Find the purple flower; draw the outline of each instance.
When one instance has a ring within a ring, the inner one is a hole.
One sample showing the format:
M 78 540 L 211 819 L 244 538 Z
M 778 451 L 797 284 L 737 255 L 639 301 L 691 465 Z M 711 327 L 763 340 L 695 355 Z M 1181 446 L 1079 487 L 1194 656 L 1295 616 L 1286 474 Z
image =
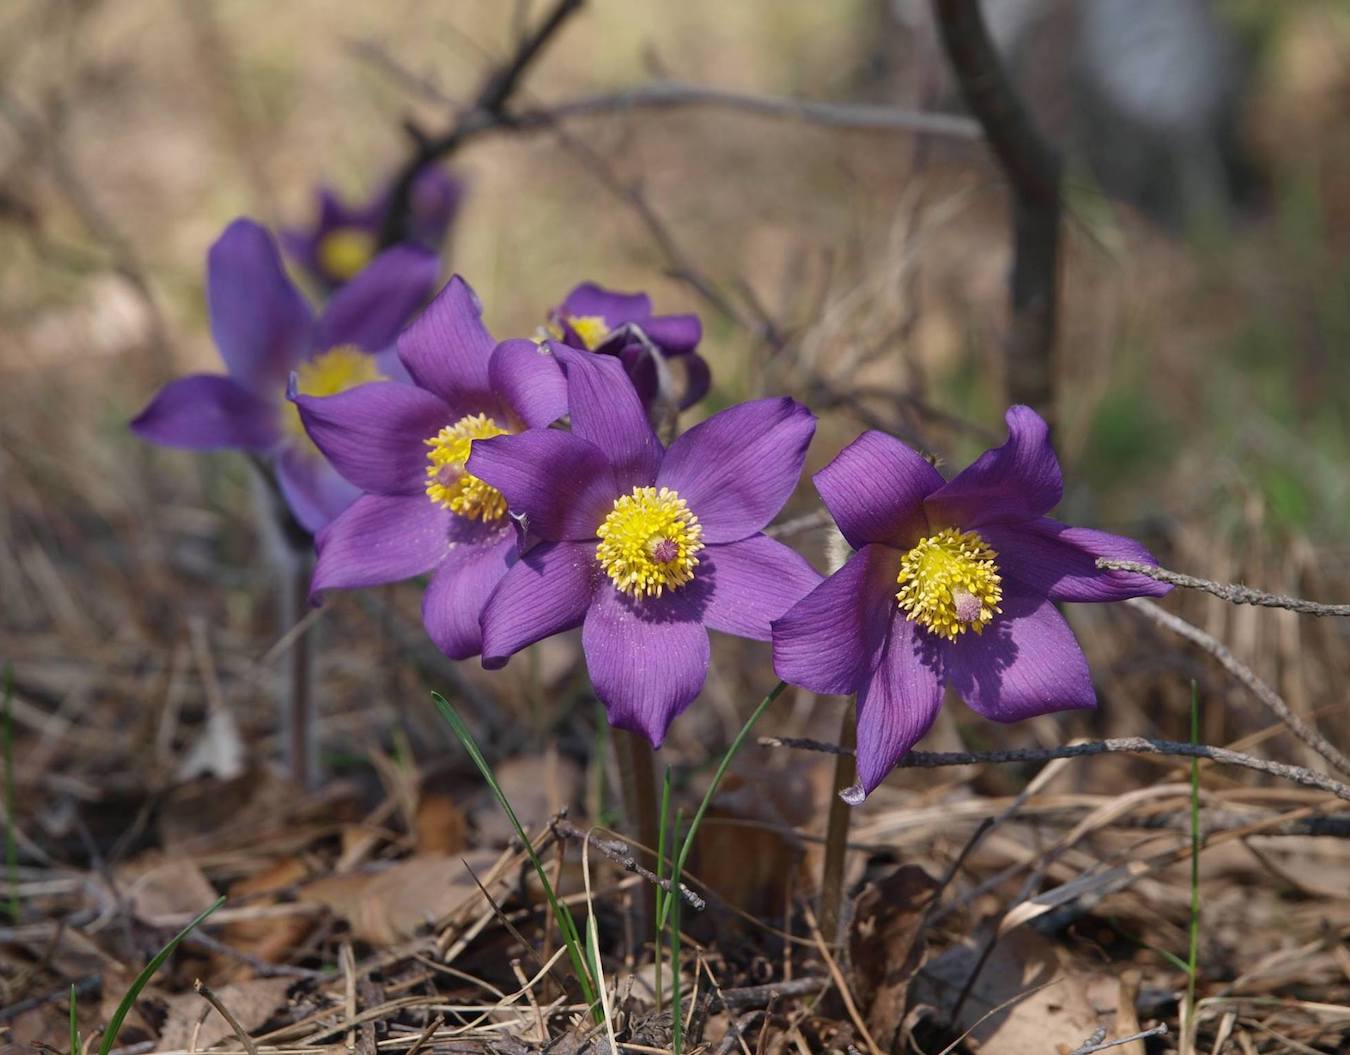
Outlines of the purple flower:
M 316 537 L 318 557 L 311 589 L 317 595 L 330 588 L 353 588 L 393 582 L 430 572 L 431 580 L 423 600 L 423 618 L 430 637 L 445 654 L 458 660 L 478 654 L 481 642 L 479 618 L 485 600 L 516 557 L 516 536 L 502 493 L 465 469 L 465 462 L 483 439 L 550 425 L 567 411 L 566 384 L 552 353 L 527 339 L 495 343 L 482 323 L 475 295 L 463 280 L 455 276 L 399 338 L 398 354 L 415 384 L 369 384 L 327 397 L 295 396 L 307 432 L 342 476 L 366 493 Z
M 199 374 L 169 382 L 130 425 L 137 435 L 151 442 L 193 450 L 238 449 L 272 458 L 286 503 L 305 530 L 316 531 L 349 505 L 358 492 L 331 470 L 307 437 L 295 409 L 286 399 L 288 378 L 295 371 L 300 392 L 330 394 L 368 381 L 405 376 L 390 347 L 402 325 L 434 288 L 438 266 L 435 255 L 417 247 L 396 247 L 379 255 L 353 281 L 332 296 L 318 318 L 286 275 L 273 239 L 262 226 L 241 218 L 230 225 L 208 252 L 207 297 L 211 331 L 227 369 L 227 376 Z
M 1003 723 L 1055 711 L 1096 706 L 1086 659 L 1053 602 L 1102 602 L 1167 593 L 1168 587 L 1141 575 L 1096 569 L 1098 556 L 1154 563 L 1146 549 L 1129 539 L 1089 529 L 1070 527 L 1045 516 L 1062 498 L 1062 475 L 1043 420 L 1026 406 L 1013 406 L 1006 414 L 1010 437 L 1003 446 L 986 452 L 950 482 L 902 442 L 877 431 L 865 432 L 813 478 L 815 485 L 846 541 L 856 550 L 844 565 L 773 625 L 774 665 L 780 678 L 820 693 L 858 695 L 857 759 L 860 788 L 851 789 L 850 802 L 861 801 L 933 725 L 946 682 L 979 714 Z
M 673 358 L 683 376 L 672 378 L 680 410 L 691 406 L 706 395 L 711 381 L 707 362 L 695 352 L 703 332 L 698 317 L 691 314 L 653 316 L 650 299 L 645 293 L 626 294 L 608 290 L 590 282 L 574 287 L 560 306 L 551 311 L 546 329 L 549 335 L 573 348 L 616 356 L 621 360 L 644 405 L 650 408 L 659 391 L 661 369 L 669 369 Z
M 527 550 L 501 581 L 483 609 L 483 665 L 495 669 L 526 645 L 579 625 L 591 680 L 612 724 L 642 733 L 659 746 L 672 719 L 697 697 L 710 666 L 707 628 L 759 640 L 769 640 L 771 623 L 821 580 L 800 555 L 760 533 L 794 490 L 814 428 L 814 415 L 791 399 L 766 399 L 729 408 L 684 433 L 665 450 L 649 425 L 640 401 L 618 360 L 553 346 L 567 376 L 572 432 L 537 430 L 475 444 L 468 469 L 503 493 L 513 513 L 524 518 L 527 535 L 545 540 Z
M 319 280 L 326 288 L 333 289 L 352 279 L 375 256 L 390 203 L 392 188 L 384 187 L 368 202 L 353 206 L 345 204 L 330 188 L 324 187 L 318 193 L 318 216 L 312 227 L 287 229 L 282 232 L 282 242 L 289 256 Z M 408 241 L 434 251 L 439 250 L 458 212 L 464 193 L 464 184 L 433 165 L 421 170 L 410 191 Z

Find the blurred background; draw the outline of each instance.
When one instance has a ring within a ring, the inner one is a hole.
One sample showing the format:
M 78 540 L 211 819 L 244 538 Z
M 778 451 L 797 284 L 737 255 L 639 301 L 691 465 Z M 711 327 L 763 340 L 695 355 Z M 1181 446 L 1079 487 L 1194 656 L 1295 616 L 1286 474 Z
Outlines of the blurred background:
M 232 218 L 246 214 L 274 227 L 310 222 L 320 182 L 361 200 L 408 156 L 407 118 L 439 131 L 545 4 L 471 0 L 333 4 L 322 0 L 11 0 L 0 6 L 0 657 L 11 660 L 19 830 L 47 859 L 77 864 L 209 828 L 212 811 L 238 812 L 249 795 L 186 784 L 182 766 L 222 708 L 237 728 L 230 758 L 203 771 L 243 782 L 276 753 L 279 623 L 246 463 L 234 454 L 200 456 L 142 445 L 125 424 L 168 377 L 220 367 L 207 329 L 202 285 L 205 250 Z M 1169 568 L 1328 601 L 1350 598 L 1350 369 L 1350 9 L 1335 0 L 992 0 L 987 15 L 1013 77 L 1044 133 L 1066 154 L 1066 215 L 1057 383 L 1065 520 L 1142 538 Z M 807 469 L 817 470 L 864 427 L 887 427 L 956 467 L 1001 438 L 1010 228 L 1003 179 L 976 135 L 835 127 L 711 106 L 613 109 L 475 139 L 446 164 L 468 187 L 446 260 L 475 286 L 497 337 L 529 335 L 578 281 L 651 292 L 657 312 L 699 312 L 715 389 L 697 416 L 749 396 L 790 393 L 821 414 Z M 911 0 L 588 0 L 530 72 L 515 105 L 536 110 L 661 79 L 761 95 L 963 114 L 926 4 Z M 495 675 L 438 658 L 420 628 L 415 584 L 332 598 L 314 624 L 325 765 L 331 773 L 369 780 L 371 747 L 435 766 L 453 747 L 426 701 L 429 687 L 453 694 L 497 757 L 553 751 L 585 772 L 600 733 L 573 639 L 554 640 Z M 1065 743 L 1071 735 L 1188 735 L 1190 679 L 1199 679 L 1204 742 L 1225 744 L 1265 729 L 1268 717 L 1209 660 L 1126 612 L 1080 606 L 1068 612 L 1099 682 L 1100 711 L 1002 729 L 951 705 L 924 747 Z M 1344 627 L 1175 593 L 1165 604 L 1215 635 L 1336 743 L 1350 743 Z M 772 683 L 767 647 L 718 639 L 704 700 L 677 723 L 660 760 L 705 765 Z M 897 775 L 858 815 L 880 832 L 896 809 L 1017 790 L 1020 770 Z M 766 752 L 752 765 L 792 773 L 803 799 L 752 805 L 789 823 L 820 827 L 830 767 Z M 790 692 L 762 732 L 833 737 L 840 703 Z M 1176 769 L 1164 760 L 1114 759 L 1070 771 L 1070 787 L 1133 788 Z M 733 306 L 741 326 L 673 274 L 670 247 Z M 1320 760 L 1283 732 L 1250 749 L 1304 765 Z M 896 852 L 943 856 L 924 829 L 891 825 Z M 823 532 L 795 540 L 823 569 Z M 784 515 L 817 508 L 808 481 Z

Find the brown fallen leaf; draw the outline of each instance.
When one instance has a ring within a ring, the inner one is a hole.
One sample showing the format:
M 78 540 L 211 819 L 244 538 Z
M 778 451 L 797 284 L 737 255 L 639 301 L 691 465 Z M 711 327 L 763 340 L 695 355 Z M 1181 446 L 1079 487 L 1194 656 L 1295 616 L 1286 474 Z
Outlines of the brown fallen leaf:
M 471 851 L 458 855 L 418 855 L 381 870 L 326 877 L 305 885 L 299 893 L 300 900 L 323 905 L 350 923 L 354 937 L 376 945 L 390 945 L 415 935 L 420 929 L 459 907 L 465 900 L 479 894 L 465 863 L 482 879 L 499 855 L 490 851 Z
M 209 1006 L 200 994 L 189 992 L 167 998 L 167 1016 L 155 1051 L 184 1050 L 188 1048 L 198 1021 L 202 1023 L 196 1038 L 196 1050 L 203 1051 L 227 1037 L 233 1037 L 233 1031 L 218 1012 Z M 283 978 L 265 978 L 245 981 L 213 988 L 218 999 L 235 1017 L 247 1035 L 260 1028 L 286 1006 L 288 991 L 295 981 Z
M 154 926 L 181 925 L 182 916 L 196 914 L 216 900 L 217 893 L 192 859 L 181 855 L 167 855 L 154 851 L 142 855 L 117 870 L 117 883 L 133 914 L 144 923 Z
M 575 762 L 550 747 L 541 754 L 508 759 L 496 766 L 495 775 L 504 795 L 527 832 L 537 832 L 562 808 L 574 808 L 579 804 L 583 785 L 583 772 Z M 500 845 L 512 842 L 515 830 L 493 797 L 485 791 L 473 813 L 473 819 L 482 843 Z
M 453 854 L 458 853 L 467 847 L 468 825 L 466 817 L 454 799 L 447 795 L 439 793 L 423 793 L 418 801 L 414 817 L 413 830 L 417 851 L 423 854 Z
M 869 1030 L 883 1050 L 895 1049 L 895 1036 L 907 1014 L 909 982 L 923 961 L 926 945 L 917 930 L 939 884 L 920 867 L 903 864 L 877 881 L 869 882 L 856 899 L 848 940 L 851 989 L 863 1012 Z
M 951 1027 L 953 1034 L 970 1032 L 963 1045 L 979 1055 L 1023 1055 L 1027 1052 L 1066 1055 L 1080 1045 L 1102 1023 L 1087 994 L 1088 977 L 1096 972 L 1063 956 L 1053 944 L 1032 930 L 1019 929 L 999 939 Z M 930 960 L 914 977 L 910 992 L 910 1002 L 931 1005 L 943 1018 L 949 1018 L 987 940 L 987 932 Z
M 316 922 L 312 916 L 297 916 L 236 921 L 224 926 L 221 935 L 222 941 L 232 948 L 269 962 L 278 963 L 284 961 L 290 952 L 304 940 Z M 234 882 L 227 891 L 232 900 L 248 896 L 254 898 L 249 904 L 262 905 L 276 903 L 276 898 L 258 897 L 298 885 L 309 876 L 309 868 L 301 857 L 292 856 L 279 859 L 267 868 Z M 248 966 L 228 957 L 221 957 L 218 966 L 230 976 L 239 977 L 249 970 Z

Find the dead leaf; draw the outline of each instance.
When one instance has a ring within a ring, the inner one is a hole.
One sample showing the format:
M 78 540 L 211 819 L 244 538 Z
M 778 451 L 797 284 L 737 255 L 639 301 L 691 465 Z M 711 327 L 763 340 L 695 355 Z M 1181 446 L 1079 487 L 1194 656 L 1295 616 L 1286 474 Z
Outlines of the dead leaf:
M 425 854 L 457 854 L 467 846 L 467 820 L 463 812 L 452 798 L 447 795 L 435 793 L 425 793 L 419 798 L 414 819 L 414 835 L 418 852 Z
M 196 1050 L 204 1051 L 223 1039 L 233 1036 L 233 1031 L 218 1012 L 207 1004 L 203 997 L 193 991 L 171 997 L 167 1001 L 168 1012 L 156 1051 L 184 1050 L 188 1048 L 198 1021 L 203 1022 L 196 1038 Z M 287 994 L 294 980 L 282 978 L 265 978 L 212 987 L 220 1001 L 236 1018 L 247 1035 L 261 1028 L 287 1004 Z
M 221 937 L 224 943 L 234 949 L 273 963 L 283 962 L 291 950 L 301 943 L 315 924 L 313 916 L 297 916 L 236 921 L 224 926 Z M 254 898 L 249 904 L 267 905 L 276 903 L 276 899 L 257 897 L 296 886 L 309 876 L 309 868 L 300 857 L 287 857 L 278 860 L 268 867 L 231 885 L 228 892 L 232 900 L 248 896 Z M 247 965 L 222 957 L 220 968 L 238 974 L 248 970 Z
M 1032 1051 L 1067 1055 L 1102 1024 L 1087 994 L 1088 977 L 1096 972 L 1061 957 L 1055 946 L 1032 930 L 1020 929 L 1000 938 L 951 1027 L 956 1035 L 970 1030 L 964 1046 L 979 1055 L 1021 1055 Z M 931 959 L 915 976 L 910 993 L 911 1002 L 928 1004 L 948 1018 L 987 941 L 987 933 Z
M 232 711 L 222 705 L 211 708 L 201 734 L 179 766 L 177 778 L 184 783 L 209 774 L 222 781 L 230 781 L 242 775 L 246 766 L 246 750 Z
M 349 922 L 355 937 L 376 945 L 389 945 L 413 936 L 422 928 L 449 913 L 477 893 L 477 887 L 465 867 L 466 862 L 481 878 L 500 855 L 489 851 L 472 851 L 459 855 L 416 855 L 380 871 L 326 877 L 306 885 L 300 892 L 300 900 L 323 905 Z
M 851 989 L 863 1011 L 869 1031 L 884 1049 L 890 1050 L 907 1011 L 909 981 L 924 959 L 925 943 L 917 930 L 939 884 L 918 866 L 904 864 L 877 881 L 868 883 L 856 899 L 848 940 Z
M 194 915 L 210 905 L 218 897 L 215 890 L 192 859 L 177 855 L 170 857 L 158 852 L 152 852 L 141 856 L 119 869 L 117 875 L 118 885 L 133 914 L 144 923 L 154 926 L 181 926 L 184 916 Z
M 561 808 L 573 808 L 579 803 L 583 782 L 583 773 L 576 763 L 551 747 L 540 755 L 514 757 L 503 762 L 495 769 L 495 776 L 507 800 L 527 832 L 539 831 Z M 483 842 L 500 845 L 514 840 L 514 829 L 494 799 L 486 793 L 474 813 L 474 821 Z

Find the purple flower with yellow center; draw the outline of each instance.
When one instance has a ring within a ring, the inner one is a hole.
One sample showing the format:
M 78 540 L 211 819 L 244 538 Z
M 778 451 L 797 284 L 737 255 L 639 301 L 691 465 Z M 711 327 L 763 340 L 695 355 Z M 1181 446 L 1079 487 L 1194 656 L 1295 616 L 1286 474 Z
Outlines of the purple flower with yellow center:
M 695 352 L 703 334 L 699 318 L 694 314 L 653 315 L 650 298 L 644 293 L 619 293 L 588 282 L 574 288 L 560 306 L 551 311 L 545 331 L 553 338 L 573 348 L 619 357 L 645 406 L 650 407 L 660 392 L 663 371 L 680 373 L 671 377 L 672 395 L 681 410 L 701 400 L 710 387 L 710 373 L 707 362 Z
M 287 229 L 282 232 L 282 242 L 289 256 L 328 288 L 334 289 L 353 279 L 375 257 L 391 201 L 391 188 L 383 188 L 369 201 L 355 206 L 347 205 L 331 188 L 323 187 L 318 193 L 318 215 L 312 227 Z M 464 193 L 464 185 L 437 166 L 430 166 L 419 172 L 410 189 L 407 241 L 434 251 L 439 250 L 458 212 Z
M 795 489 L 814 428 L 814 415 L 791 399 L 766 399 L 729 408 L 690 429 L 664 449 L 649 424 L 641 403 L 618 360 L 554 345 L 567 377 L 572 432 L 538 430 L 477 442 L 469 459 L 468 470 L 500 491 L 514 515 L 523 518 L 527 537 L 544 540 L 528 548 L 495 589 L 482 613 L 483 665 L 493 669 L 533 642 L 579 626 L 591 680 L 612 724 L 641 733 L 659 747 L 672 720 L 698 696 L 710 662 L 708 628 L 767 642 L 771 623 L 821 580 L 801 556 L 761 532 Z
M 208 252 L 207 297 L 211 332 L 229 373 L 191 375 L 168 383 L 130 425 L 138 436 L 155 443 L 194 450 L 237 449 L 272 459 L 283 496 L 298 522 L 311 533 L 320 529 L 355 499 L 359 492 L 332 470 L 307 436 L 294 406 L 287 399 L 288 378 L 295 372 L 299 391 L 316 395 L 337 393 L 373 380 L 405 378 L 391 346 L 401 327 L 435 287 L 438 265 L 434 253 L 415 247 L 396 247 L 379 255 L 345 287 L 333 295 L 316 319 L 306 300 L 287 277 L 274 241 L 264 227 L 241 218 L 230 225 Z
M 328 397 L 299 394 L 294 398 L 308 433 L 342 476 L 366 493 L 316 537 L 318 557 L 311 588 L 315 595 L 332 588 L 360 588 L 432 573 L 423 601 L 424 625 L 435 644 L 450 658 L 465 659 L 480 651 L 479 616 L 486 598 L 515 559 L 518 538 L 502 493 L 465 468 L 471 454 L 483 439 L 547 427 L 568 411 L 564 377 L 550 351 L 526 339 L 495 343 L 481 320 L 477 300 L 466 282 L 455 276 L 399 338 L 398 354 L 414 384 L 370 384 Z
M 856 805 L 932 727 L 946 683 L 980 715 L 1006 723 L 1056 711 L 1095 707 L 1095 695 L 1084 654 L 1053 602 L 1105 602 L 1166 593 L 1169 587 L 1142 575 L 1097 569 L 1097 557 L 1155 563 L 1147 550 L 1130 539 L 1090 529 L 1071 527 L 1045 516 L 1062 499 L 1062 474 L 1043 420 L 1028 407 L 1014 406 L 1005 414 L 1010 436 L 1003 446 L 987 451 L 949 483 L 923 458 L 895 438 L 873 430 L 863 434 L 812 479 L 845 540 L 856 550 L 846 563 L 773 625 L 774 666 L 781 679 L 823 694 L 857 694 L 857 785 L 844 796 Z

